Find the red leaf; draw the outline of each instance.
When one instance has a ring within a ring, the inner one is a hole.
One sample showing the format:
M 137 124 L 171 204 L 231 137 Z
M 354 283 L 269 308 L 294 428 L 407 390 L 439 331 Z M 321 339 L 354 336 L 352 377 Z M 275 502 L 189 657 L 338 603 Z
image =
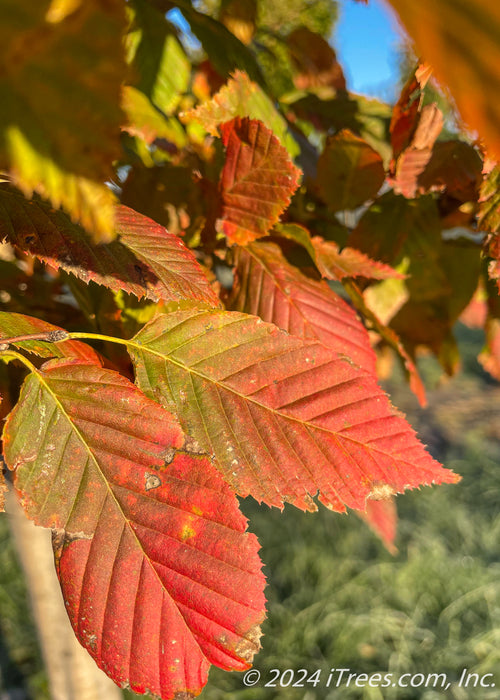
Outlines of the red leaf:
M 55 357 L 60 358 L 73 358 L 87 361 L 98 365 L 102 364 L 99 354 L 90 346 L 83 342 L 72 340 L 66 340 L 55 343 L 38 340 L 29 340 L 12 343 L 13 346 L 45 358 Z M 58 331 L 65 333 L 63 329 L 34 317 L 24 315 L 16 313 L 0 312 L 0 344 L 3 339 L 39 333 L 47 333 Z
M 293 164 L 286 150 L 270 130 L 257 120 L 242 119 L 238 117 L 220 126 L 223 142 L 226 148 L 226 159 L 221 178 L 222 215 L 217 222 L 217 230 L 225 234 L 230 242 L 244 245 L 267 234 L 271 227 L 278 222 L 280 216 L 290 202 L 290 198 L 298 186 L 300 171 Z
M 366 512 L 359 512 L 360 516 L 380 538 L 389 552 L 392 554 L 397 554 L 397 549 L 394 544 L 397 526 L 397 512 L 394 498 L 379 500 L 367 499 Z
M 87 364 L 55 360 L 34 371 L 25 382 L 18 405 L 8 417 L 4 432 L 5 458 L 10 468 L 16 470 L 15 483 L 27 514 L 39 524 L 57 529 L 55 541 L 56 564 L 68 612 L 77 636 L 102 669 L 118 684 L 167 699 L 198 694 L 206 681 L 210 662 L 227 669 L 245 669 L 258 649 L 259 625 L 264 615 L 263 578 L 255 535 L 245 533 L 246 520 L 239 511 L 237 501 L 210 461 L 200 453 L 199 447 L 183 434 L 174 418 L 119 374 Z
M 136 368 L 137 382 L 146 393 L 175 409 L 185 427 L 207 451 L 213 452 L 228 481 L 243 495 L 251 494 L 258 500 L 277 507 L 288 501 L 303 509 L 316 509 L 311 497 L 319 491 L 319 500 L 333 510 L 344 511 L 346 507 L 364 510 L 366 498 L 384 491 L 385 496 L 424 484 L 458 481 L 459 477 L 444 469 L 426 452 L 409 425 L 394 409 L 371 375 L 317 341 L 307 341 L 289 335 L 254 317 L 239 313 L 190 309 L 161 316 L 149 323 L 138 333 L 130 347 Z
M 409 145 L 418 121 L 418 116 L 421 109 L 423 98 L 423 90 L 430 77 L 433 69 L 424 64 L 420 64 L 410 76 L 402 90 L 400 97 L 394 108 L 390 125 L 391 143 L 393 150 L 393 156 L 396 160 L 404 149 Z
M 124 206 L 117 207 L 115 214 L 115 228 L 121 239 L 105 245 L 93 245 L 82 229 L 71 221 L 63 212 L 55 210 L 40 200 L 27 200 L 21 194 L 9 187 L 0 187 L 0 240 L 7 239 L 21 250 L 32 254 L 55 268 L 61 268 L 86 282 L 93 281 L 116 291 L 121 289 L 140 298 L 145 297 L 155 300 L 177 301 L 183 299 L 202 301 L 217 306 L 219 302 L 192 253 L 187 249 L 179 238 L 151 220 Z
M 164 300 L 177 300 L 181 299 L 201 301 L 219 307 L 220 302 L 191 251 L 184 245 L 180 239 L 150 219 L 125 206 L 120 206 L 116 213 L 116 227 L 120 241 L 142 261 L 157 279 L 153 292 Z
M 398 157 L 395 165 L 394 189 L 395 193 L 400 193 L 409 198 L 415 197 L 418 189 L 418 181 L 420 176 L 425 170 L 431 158 L 434 144 L 442 129 L 443 123 L 443 115 L 436 105 L 426 105 L 419 114 L 417 124 L 409 144 Z
M 315 252 L 314 259 L 322 276 L 332 280 L 340 280 L 350 277 L 362 277 L 379 280 L 393 278 L 402 279 L 406 277 L 387 264 L 373 260 L 363 253 L 355 248 L 345 247 L 340 251 L 338 244 L 333 241 L 325 241 L 319 236 L 314 236 L 311 241 Z
M 265 321 L 273 323 L 290 334 L 306 339 L 316 339 L 340 354 L 347 355 L 354 363 L 375 374 L 376 357 L 369 341 L 368 333 L 351 307 L 329 288 L 328 283 L 311 280 L 300 273 L 298 269 L 288 264 L 279 247 L 272 243 L 254 243 L 245 248 L 235 249 L 236 281 L 229 303 L 230 308 L 259 316 Z

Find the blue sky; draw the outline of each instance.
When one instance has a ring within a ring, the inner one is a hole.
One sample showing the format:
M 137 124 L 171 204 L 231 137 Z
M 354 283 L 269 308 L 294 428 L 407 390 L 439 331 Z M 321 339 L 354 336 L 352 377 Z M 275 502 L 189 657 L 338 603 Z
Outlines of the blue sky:
M 384 0 L 369 0 L 368 5 L 352 0 L 338 0 L 339 18 L 331 42 L 337 52 L 337 56 L 344 70 L 349 90 L 371 96 L 375 96 L 390 102 L 396 99 L 395 89 L 396 64 L 396 50 L 401 32 L 392 10 Z M 178 9 L 170 10 L 169 18 L 186 32 L 190 28 Z M 191 36 L 193 44 L 197 46 L 197 41 Z
M 394 79 L 397 74 L 396 50 L 398 43 L 400 30 L 392 10 L 383 0 L 369 0 L 368 5 L 350 0 L 339 0 L 339 20 L 331 40 L 346 75 L 348 89 L 368 95 L 376 96 L 390 100 L 394 99 Z

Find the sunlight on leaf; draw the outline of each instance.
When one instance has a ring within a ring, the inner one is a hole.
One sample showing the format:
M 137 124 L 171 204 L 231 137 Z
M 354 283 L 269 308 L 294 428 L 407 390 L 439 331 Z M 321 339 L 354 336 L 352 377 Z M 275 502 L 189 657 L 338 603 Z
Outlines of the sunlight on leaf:
M 369 340 L 368 333 L 352 308 L 323 281 L 310 280 L 296 268 L 289 264 L 278 246 L 273 243 L 253 243 L 247 247 L 235 249 L 235 283 L 228 304 L 229 308 L 258 316 L 293 335 L 306 339 L 316 339 L 340 354 L 345 354 L 361 367 L 374 374 L 376 357 Z
M 176 35 L 174 28 L 159 11 L 143 0 L 134 0 L 133 9 L 130 13 L 132 21 L 131 29 L 125 40 L 127 49 L 127 61 L 131 65 L 133 82 L 132 86 L 146 96 L 155 107 L 168 116 L 174 112 L 189 84 L 190 74 L 190 63 Z
M 320 501 L 333 510 L 343 512 L 346 507 L 364 510 L 367 497 L 383 488 L 386 496 L 425 484 L 455 482 L 460 478 L 435 462 L 417 439 L 410 425 L 394 409 L 372 375 L 360 369 L 348 358 L 335 352 L 318 341 L 307 341 L 287 334 L 271 324 L 241 313 L 191 309 L 158 317 L 137 334 L 130 349 L 136 370 L 136 381 L 145 393 L 176 412 L 185 430 L 194 436 L 206 452 L 213 452 L 225 477 L 241 496 L 249 495 L 270 505 L 281 506 L 287 501 L 307 511 L 317 508 L 311 498 L 318 492 Z
M 64 207 L 75 221 L 79 221 L 91 234 L 95 240 L 111 240 L 113 236 L 113 195 L 103 183 L 112 176 L 111 162 L 120 155 L 119 127 L 123 120 L 119 104 L 120 86 L 125 76 L 122 40 L 125 18 L 123 4 L 117 1 L 90 0 L 81 4 L 72 12 L 62 6 L 56 15 L 57 21 L 47 19 L 46 13 L 55 7 L 47 0 L 34 4 L 28 0 L 6 0 L 0 7 L 0 41 L 3 48 L 2 54 L 0 87 L 3 97 L 0 115 L 0 167 L 9 171 L 18 185 L 28 197 L 34 190 L 50 200 L 54 207 Z
M 287 207 L 293 194 L 298 186 L 301 173 L 294 165 L 287 152 L 270 130 L 257 120 L 235 118 L 221 126 L 223 144 L 226 148 L 226 158 L 221 178 L 222 213 L 216 224 L 217 230 L 226 235 L 230 243 L 245 244 L 263 236 L 276 224 L 281 214 Z
M 52 360 L 30 374 L 23 385 L 19 402 L 8 418 L 4 431 L 5 457 L 25 511 L 37 524 L 55 529 L 54 547 L 57 569 L 69 617 L 79 640 L 103 670 L 120 686 L 128 684 L 133 691 L 169 698 L 198 694 L 205 683 L 211 662 L 228 670 L 248 668 L 259 645 L 259 625 L 264 616 L 263 578 L 256 537 L 246 532 L 246 520 L 239 511 L 237 500 L 207 457 L 182 432 L 174 417 L 141 393 L 133 384 L 117 373 L 75 360 Z
M 227 82 L 210 100 L 198 105 L 196 108 L 182 114 L 181 117 L 184 122 L 197 121 L 211 134 L 215 136 L 220 136 L 219 127 L 224 123 L 236 117 L 247 117 L 260 120 L 281 142 L 285 146 L 292 157 L 298 155 L 299 149 L 298 145 L 291 135 L 284 117 L 278 112 L 272 101 L 257 83 L 251 81 L 243 71 L 235 71 L 234 75 Z
M 0 240 L 6 239 L 21 250 L 33 254 L 46 263 L 56 268 L 61 268 L 86 282 L 93 281 L 116 291 L 120 289 L 141 298 L 146 297 L 155 301 L 162 299 L 170 302 L 188 298 L 218 306 L 219 301 L 191 251 L 187 249 L 179 238 L 151 220 L 120 204 L 115 211 L 115 231 L 120 239 L 98 246 L 93 246 L 83 230 L 68 219 L 63 212 L 55 211 L 42 201 L 25 199 L 20 193 L 10 187 L 0 186 L 0 207 L 4 215 L 0 220 Z

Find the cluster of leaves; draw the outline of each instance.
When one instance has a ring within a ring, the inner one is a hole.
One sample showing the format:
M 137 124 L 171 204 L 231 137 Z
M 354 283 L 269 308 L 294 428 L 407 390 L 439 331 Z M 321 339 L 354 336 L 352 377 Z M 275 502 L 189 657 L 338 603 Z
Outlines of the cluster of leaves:
M 458 477 L 434 461 L 377 384 L 374 345 L 399 357 L 421 404 L 426 395 L 414 361 L 420 348 L 432 351 L 450 375 L 459 364 L 451 327 L 464 310 L 469 323 L 486 325 L 489 342 L 482 361 L 493 374 L 500 375 L 500 257 L 499 170 L 492 159 L 499 150 L 494 104 L 469 106 L 469 97 L 458 89 L 456 102 L 473 125 L 480 127 L 490 151 L 463 138 L 439 140 L 443 120 L 437 106 L 422 104 L 430 68 L 422 63 L 412 74 L 394 108 L 347 92 L 344 74 L 325 38 L 305 26 L 292 26 L 265 49 L 288 51 L 291 91 L 277 94 L 269 62 L 262 72 L 256 3 L 231 0 L 207 15 L 184 0 L 44 0 L 35 7 L 27 0 L 8 0 L 0 10 L 3 44 L 0 166 L 6 174 L 0 186 L 1 283 L 0 339 L 4 458 L 27 516 L 53 530 L 56 566 L 70 618 L 80 642 L 117 684 L 165 698 L 197 696 L 205 684 L 210 663 L 229 670 L 248 668 L 258 647 L 265 600 L 258 545 L 239 510 L 235 494 L 282 508 L 286 502 L 315 511 L 314 496 L 333 511 L 357 510 L 392 547 L 395 527 L 394 494 L 425 484 L 455 482 Z M 442 51 L 432 58 L 440 68 L 451 41 L 435 22 L 436 2 L 426 8 Z M 175 5 L 193 32 L 186 38 L 164 15 Z M 464 17 L 441 0 L 455 31 Z M 473 8 L 497 21 L 496 10 L 476 0 Z M 481 82 L 482 62 L 471 62 L 469 68 Z M 408 2 L 393 0 L 405 21 Z M 206 54 L 192 48 L 194 35 Z

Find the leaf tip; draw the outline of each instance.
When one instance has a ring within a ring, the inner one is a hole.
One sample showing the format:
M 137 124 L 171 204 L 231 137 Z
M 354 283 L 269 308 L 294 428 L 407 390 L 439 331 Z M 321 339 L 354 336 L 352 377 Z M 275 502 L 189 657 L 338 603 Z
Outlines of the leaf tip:
M 245 662 L 249 665 L 251 665 L 254 656 L 261 648 L 260 640 L 262 633 L 260 626 L 260 623 L 255 623 L 238 644 L 235 649 L 236 654 Z

